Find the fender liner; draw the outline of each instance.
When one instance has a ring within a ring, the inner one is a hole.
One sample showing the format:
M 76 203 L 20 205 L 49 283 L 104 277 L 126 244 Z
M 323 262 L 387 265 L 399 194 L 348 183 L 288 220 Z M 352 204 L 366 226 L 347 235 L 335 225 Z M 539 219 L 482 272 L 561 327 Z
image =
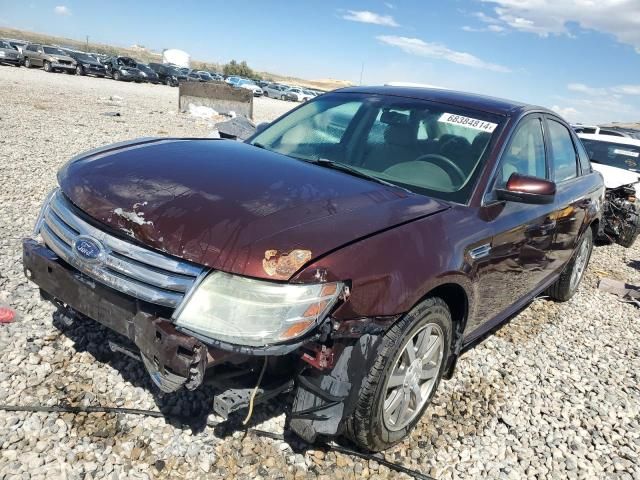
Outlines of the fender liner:
M 372 364 L 381 343 L 382 335 L 367 333 L 356 339 L 343 339 L 333 345 L 334 351 L 341 351 L 332 369 L 324 372 L 308 368 L 297 376 L 293 402 L 289 418 L 289 428 L 306 441 L 313 444 L 319 436 L 334 436 L 342 433 L 349 418 L 353 412 L 359 395 L 361 385 Z

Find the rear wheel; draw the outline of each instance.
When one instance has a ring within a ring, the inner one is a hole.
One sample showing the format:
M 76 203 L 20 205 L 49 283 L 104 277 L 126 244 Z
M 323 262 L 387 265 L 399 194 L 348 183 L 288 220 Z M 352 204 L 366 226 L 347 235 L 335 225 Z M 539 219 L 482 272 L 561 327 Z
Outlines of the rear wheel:
M 361 448 L 373 451 L 384 450 L 404 439 L 418 422 L 436 390 L 447 360 L 451 340 L 452 324 L 451 314 L 447 305 L 441 298 L 431 297 L 422 302 L 389 329 L 385 335 L 372 367 L 366 375 L 361 386 L 355 410 L 347 423 L 347 436 Z
M 580 241 L 576 249 L 572 258 L 558 279 L 547 291 L 548 296 L 557 301 L 563 302 L 571 299 L 577 290 L 587 268 L 593 248 L 593 233 L 591 228 L 587 228 Z

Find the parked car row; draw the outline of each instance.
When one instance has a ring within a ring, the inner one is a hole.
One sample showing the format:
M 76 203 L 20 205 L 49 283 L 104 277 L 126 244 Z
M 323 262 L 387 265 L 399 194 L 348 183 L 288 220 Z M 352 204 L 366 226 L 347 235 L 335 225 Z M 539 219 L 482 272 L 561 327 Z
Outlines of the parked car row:
M 223 81 L 224 77 L 218 73 L 179 67 L 175 65 L 156 63 L 145 64 L 127 56 L 109 56 L 101 54 L 84 52 L 69 48 L 52 45 L 44 45 L 9 39 L 0 39 L 0 64 L 10 64 L 18 67 L 22 65 L 28 68 L 42 68 L 48 72 L 56 72 L 63 71 L 80 75 L 90 75 L 98 77 L 109 77 L 118 81 L 128 81 L 158 84 L 162 83 L 169 86 L 178 86 L 180 82 L 202 82 Z
M 304 102 L 312 99 L 325 92 L 317 91 L 300 87 L 268 82 L 264 82 L 263 89 L 265 96 L 282 100 L 287 101 Z

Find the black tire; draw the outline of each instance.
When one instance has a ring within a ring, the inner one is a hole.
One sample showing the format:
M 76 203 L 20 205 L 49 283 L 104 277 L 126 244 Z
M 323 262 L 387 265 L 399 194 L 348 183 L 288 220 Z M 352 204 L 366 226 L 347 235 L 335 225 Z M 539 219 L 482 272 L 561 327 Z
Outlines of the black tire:
M 443 374 L 450 350 L 452 330 L 452 320 L 448 305 L 440 297 L 431 297 L 420 303 L 396 323 L 385 333 L 373 364 L 363 380 L 354 412 L 346 423 L 346 436 L 359 447 L 365 450 L 374 451 L 384 450 L 403 440 L 419 421 L 437 389 L 440 380 Z M 407 342 L 427 324 L 437 324 L 443 334 L 443 351 L 441 363 L 432 388 L 424 404 L 411 420 L 404 428 L 393 430 L 387 428 L 383 415 L 383 408 L 385 400 L 387 380 L 395 366 Z
M 564 302 L 570 300 L 576 292 L 588 266 L 593 247 L 593 232 L 590 226 L 584 233 L 577 246 L 571 259 L 555 283 L 549 287 L 545 293 L 554 300 L 560 302 Z M 578 266 L 576 265 L 580 251 L 585 242 L 588 242 L 587 249 L 587 256 L 580 277 L 573 285 L 571 281 L 574 272 Z
M 43 67 L 46 72 L 53 73 L 54 70 L 53 70 L 50 62 L 49 61 L 45 61 L 43 65 Z
M 113 79 L 117 81 L 119 81 L 121 77 L 120 72 L 116 70 L 113 74 Z
M 632 246 L 637 238 L 640 234 L 640 213 L 632 213 L 627 226 L 623 228 L 621 233 L 618 238 L 616 243 L 626 248 L 628 248 Z
M 82 76 L 86 75 L 85 74 L 84 68 L 80 65 L 77 65 L 75 71 L 76 75 Z
M 31 60 L 29 58 L 25 58 L 24 61 L 25 67 L 29 69 L 32 68 Z

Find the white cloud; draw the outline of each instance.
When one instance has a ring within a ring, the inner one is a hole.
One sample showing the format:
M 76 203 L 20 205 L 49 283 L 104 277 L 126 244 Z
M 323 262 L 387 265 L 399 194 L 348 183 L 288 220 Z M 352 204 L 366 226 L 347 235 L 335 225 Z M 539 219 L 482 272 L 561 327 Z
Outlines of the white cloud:
M 578 110 L 572 107 L 562 107 L 555 105 L 550 108 L 557 113 L 562 117 L 570 121 L 573 121 L 579 119 L 580 113 Z
M 577 23 L 584 29 L 589 29 L 613 35 L 619 42 L 631 45 L 640 53 L 640 2 L 636 0 L 480 0 L 494 5 L 495 18 L 482 13 L 488 23 L 495 21 L 517 30 L 533 33 L 545 37 L 552 34 L 572 36 L 566 24 L 571 23 Z
M 631 95 L 636 96 L 640 95 L 640 85 L 621 85 L 612 88 L 612 91 L 618 94 L 625 95 Z
M 472 15 L 484 23 L 493 24 L 497 24 L 501 21 L 493 17 L 489 16 L 482 12 L 474 12 Z
M 373 24 L 392 27 L 398 27 L 399 25 L 392 16 L 388 15 L 384 15 L 376 13 L 369 11 L 358 11 L 349 10 L 341 17 L 346 20 L 364 23 Z
M 391 9 L 395 9 L 396 7 L 395 5 L 389 2 L 384 2 L 384 4 L 387 8 Z
M 68 7 L 63 5 L 59 5 L 54 8 L 54 13 L 58 15 L 69 16 L 71 15 L 71 11 Z
M 600 96 L 608 94 L 606 88 L 598 88 L 590 87 L 584 84 L 580 83 L 572 83 L 567 85 L 567 89 L 574 92 L 581 93 L 592 96 Z
M 384 44 L 396 47 L 407 53 L 418 56 L 445 60 L 450 62 L 475 68 L 485 69 L 497 72 L 506 73 L 511 71 L 509 68 L 484 61 L 473 55 L 465 52 L 460 52 L 452 50 L 442 44 L 425 42 L 420 39 L 398 36 L 391 36 L 384 35 L 376 37 L 377 40 Z
M 591 87 L 581 83 L 571 83 L 567 85 L 567 89 L 571 91 L 588 95 L 594 97 L 608 97 L 619 98 L 622 96 L 640 96 L 640 84 L 636 85 L 620 85 L 608 87 Z
M 507 30 L 506 29 L 499 25 L 491 24 L 486 27 L 478 28 L 477 27 L 465 26 L 462 27 L 462 30 L 469 32 L 484 32 L 503 33 Z

